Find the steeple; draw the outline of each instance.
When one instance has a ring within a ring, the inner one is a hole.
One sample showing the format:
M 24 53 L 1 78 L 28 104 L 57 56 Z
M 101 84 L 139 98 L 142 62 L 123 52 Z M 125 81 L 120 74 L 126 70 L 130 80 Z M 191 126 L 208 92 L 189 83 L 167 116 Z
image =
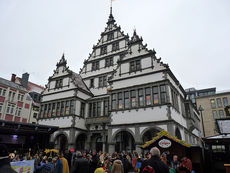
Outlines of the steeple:
M 57 64 L 56 66 L 58 67 L 62 66 L 66 66 L 67 62 L 67 60 L 65 58 L 64 52 L 60 60 Z
M 111 0 L 110 9 L 110 13 L 109 18 L 107 24 L 109 25 L 110 24 L 114 24 L 115 22 L 114 18 L 112 14 L 112 0 Z

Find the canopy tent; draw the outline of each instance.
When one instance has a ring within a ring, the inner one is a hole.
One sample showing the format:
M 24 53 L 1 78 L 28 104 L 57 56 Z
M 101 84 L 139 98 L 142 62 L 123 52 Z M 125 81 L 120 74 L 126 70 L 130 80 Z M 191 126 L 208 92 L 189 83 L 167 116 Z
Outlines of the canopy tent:
M 157 136 L 152 139 L 152 140 L 145 142 L 145 144 L 141 146 L 141 148 L 146 149 L 147 149 L 151 147 L 159 141 L 164 138 L 166 138 L 171 141 L 179 144 L 185 147 L 191 147 L 191 145 L 186 143 L 185 141 L 181 140 L 174 136 L 170 135 L 170 133 L 164 130 L 160 131 L 162 132 L 157 133 Z
M 158 135 L 151 140 L 150 141 L 146 141 L 144 145 L 141 146 L 141 148 L 145 150 L 149 150 L 153 147 L 158 147 L 161 152 L 162 153 L 167 151 L 167 152 L 169 151 L 172 155 L 176 154 L 180 157 L 183 157 L 187 155 L 188 154 L 188 150 L 191 146 L 191 145 L 186 143 L 185 141 L 181 140 L 174 136 L 170 135 L 170 133 L 164 130 L 163 130 L 160 132 L 156 134 Z

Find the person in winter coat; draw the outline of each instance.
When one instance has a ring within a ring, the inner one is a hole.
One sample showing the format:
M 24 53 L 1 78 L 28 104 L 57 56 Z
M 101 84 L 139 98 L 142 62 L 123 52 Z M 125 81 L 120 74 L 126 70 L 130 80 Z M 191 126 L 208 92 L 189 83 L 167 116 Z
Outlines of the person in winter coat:
M 55 156 L 54 161 L 53 159 L 54 165 L 54 173 L 63 173 L 63 163 L 61 159 L 60 160 L 59 156 Z
M 41 165 L 42 169 L 41 167 L 41 173 L 53 173 L 54 169 L 54 164 L 52 163 L 52 159 L 50 156 L 48 159 L 48 162 L 46 163 L 42 166 Z
M 76 152 L 76 157 L 77 157 L 71 169 L 71 173 L 87 173 L 91 172 L 89 170 L 89 163 L 87 159 L 82 157 L 82 156 L 81 152 L 77 151 L 79 152 Z
M 167 165 L 163 162 L 161 161 L 160 156 L 160 151 L 157 147 L 153 147 L 150 151 L 151 155 L 151 157 L 149 161 L 148 160 L 147 165 L 152 166 L 150 167 L 154 168 L 156 173 L 169 173 L 169 169 Z
M 121 161 L 122 161 L 124 170 L 124 173 L 127 173 L 131 170 L 132 166 L 126 157 L 126 155 L 123 155 L 123 157 Z
M 0 173 L 15 173 L 17 172 L 13 170 L 10 165 L 10 160 L 8 151 L 6 146 L 2 144 L 0 144 Z

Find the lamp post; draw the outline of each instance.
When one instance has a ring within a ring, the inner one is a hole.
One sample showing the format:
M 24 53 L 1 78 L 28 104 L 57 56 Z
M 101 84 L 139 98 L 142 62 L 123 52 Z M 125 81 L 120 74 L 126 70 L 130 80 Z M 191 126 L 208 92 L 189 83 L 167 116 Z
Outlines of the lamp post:
M 204 137 L 205 137 L 205 133 L 204 124 L 202 111 L 203 113 L 204 109 L 200 104 L 198 111 L 199 110 L 201 114 L 202 124 L 202 128 Z

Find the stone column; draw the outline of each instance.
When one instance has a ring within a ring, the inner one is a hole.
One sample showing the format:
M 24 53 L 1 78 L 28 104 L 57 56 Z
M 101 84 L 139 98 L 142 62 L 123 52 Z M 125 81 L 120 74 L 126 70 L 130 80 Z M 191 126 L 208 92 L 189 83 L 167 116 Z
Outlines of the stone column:
M 135 147 L 136 152 L 140 155 L 142 152 L 142 148 L 141 150 L 142 143 L 140 142 L 136 142 L 136 149 Z
M 109 146 L 108 151 L 110 154 L 114 153 L 115 151 L 115 143 L 109 143 L 108 146 Z
M 87 137 L 85 144 L 85 149 L 87 150 L 91 149 L 91 134 L 88 134 Z

